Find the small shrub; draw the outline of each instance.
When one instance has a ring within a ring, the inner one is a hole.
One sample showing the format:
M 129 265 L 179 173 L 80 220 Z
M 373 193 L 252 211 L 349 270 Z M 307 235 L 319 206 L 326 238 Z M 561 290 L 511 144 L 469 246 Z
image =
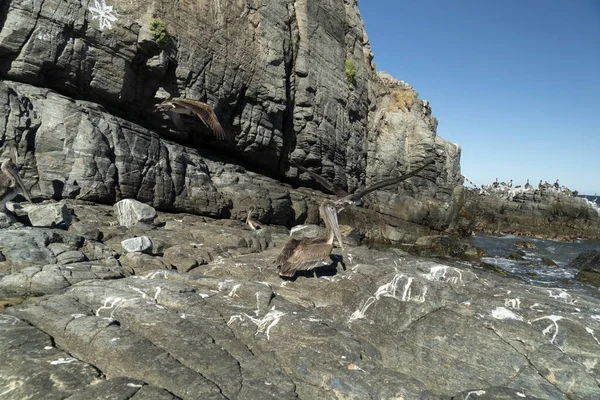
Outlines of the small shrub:
M 400 109 L 405 112 L 410 111 L 418 97 L 418 93 L 411 90 L 405 90 L 391 89 L 391 95 L 394 101 L 394 103 L 391 107 L 390 111 L 394 111 Z
M 350 85 L 354 85 L 356 81 L 356 70 L 354 61 L 348 58 L 345 62 L 345 70 L 347 78 L 347 80 Z
M 154 39 L 158 44 L 163 45 L 168 42 L 169 36 L 166 30 L 165 23 L 161 19 L 155 18 L 150 19 L 150 31 L 152 32 Z

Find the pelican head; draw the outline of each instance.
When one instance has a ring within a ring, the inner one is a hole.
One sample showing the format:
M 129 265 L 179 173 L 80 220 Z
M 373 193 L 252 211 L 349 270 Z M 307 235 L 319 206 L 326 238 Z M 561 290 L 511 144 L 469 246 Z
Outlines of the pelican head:
M 337 216 L 337 209 L 334 203 L 324 202 L 320 207 L 320 214 L 326 226 L 326 234 L 329 243 L 333 244 L 334 237 L 336 239 L 342 249 L 344 249 L 340 231 Z

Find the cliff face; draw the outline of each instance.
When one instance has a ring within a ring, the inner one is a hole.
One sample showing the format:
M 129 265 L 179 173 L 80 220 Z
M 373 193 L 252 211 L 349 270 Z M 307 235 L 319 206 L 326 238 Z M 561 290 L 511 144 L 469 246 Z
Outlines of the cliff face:
M 39 2 L 9 0 L 0 5 L 0 78 L 0 95 L 5 117 L 0 127 L 3 140 L 18 142 L 26 180 L 33 183 L 32 194 L 47 197 L 75 197 L 109 203 L 130 196 L 164 209 L 238 217 L 254 196 L 265 191 L 269 194 L 253 201 L 261 203 L 265 222 L 290 223 L 300 220 L 295 195 L 274 180 L 246 173 L 244 168 L 214 160 L 228 160 L 274 178 L 316 187 L 310 178 L 287 166 L 290 159 L 306 166 L 350 191 L 378 180 L 407 172 L 429 157 L 436 156 L 436 164 L 397 189 L 379 193 L 376 209 L 392 217 L 391 232 L 407 222 L 420 234 L 430 229 L 442 230 L 451 225 L 456 216 L 454 187 L 460 184 L 459 148 L 435 136 L 436 122 L 427 103 L 418 99 L 411 107 L 393 108 L 395 80 L 374 74 L 370 48 L 356 1 L 336 1 L 224 2 L 219 0 L 130 2 L 54 0 Z M 199 121 L 189 133 L 175 132 L 163 117 L 152 112 L 154 104 L 170 95 L 198 99 L 211 103 L 225 130 L 236 137 L 226 144 L 213 142 L 206 127 Z M 246 196 L 229 188 L 240 181 Z

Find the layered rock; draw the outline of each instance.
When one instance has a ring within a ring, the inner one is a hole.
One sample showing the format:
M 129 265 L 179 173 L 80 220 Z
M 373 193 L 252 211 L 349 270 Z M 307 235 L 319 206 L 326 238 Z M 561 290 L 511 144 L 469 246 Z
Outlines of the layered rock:
M 183 1 L 176 8 L 171 1 L 114 3 L 47 0 L 41 3 L 13 0 L 0 6 L 0 20 L 4 21 L 0 36 L 0 100 L 7 116 L 0 128 L 3 140 L 17 142 L 25 164 L 21 172 L 38 197 L 75 198 L 108 203 L 131 197 L 160 209 L 243 219 L 249 200 L 256 202 L 267 222 L 289 224 L 303 222 L 303 215 L 315 214 L 314 201 L 294 202 L 299 197 L 272 179 L 244 172 L 249 169 L 274 178 L 317 187 L 313 181 L 287 164 L 289 159 L 303 164 L 350 191 L 390 176 L 402 174 L 433 156 L 437 162 L 413 180 L 371 199 L 375 210 L 385 215 L 362 229 L 376 239 L 411 240 L 432 230 L 443 231 L 454 223 L 461 196 L 453 190 L 460 183 L 458 147 L 435 136 L 436 122 L 426 101 L 419 100 L 409 107 L 391 107 L 399 84 L 391 78 L 374 74 L 369 43 L 355 1 L 291 1 L 263 4 Z M 204 100 L 213 106 L 226 132 L 236 137 L 232 142 L 216 143 L 202 123 L 187 119 L 188 132 L 175 131 L 171 122 L 152 112 L 154 103 L 169 95 Z M 349 222 L 361 223 L 362 217 L 350 216 Z
M 487 196 L 476 190 L 468 189 L 464 206 L 460 212 L 460 229 L 464 233 L 475 231 L 491 233 L 508 233 L 547 238 L 569 239 L 584 238 L 595 239 L 600 238 L 600 208 L 586 199 L 576 197 L 551 189 L 540 191 L 518 189 L 493 191 L 489 190 Z
M 409 255 L 399 250 L 378 251 L 350 245 L 332 252 L 332 265 L 315 272 L 322 277 L 300 276 L 289 282 L 279 278 L 274 262 L 289 234 L 283 229 L 267 226 L 274 240 L 266 247 L 258 247 L 257 233 L 237 221 L 217 220 L 191 215 L 158 213 L 154 226 L 141 222 L 129 228 L 118 226 L 111 207 L 68 201 L 81 223 L 97 225 L 103 242 L 45 228 L 11 228 L 3 238 L 23 233 L 46 240 L 21 240 L 23 252 L 65 244 L 85 250 L 90 268 L 85 271 L 82 263 L 56 264 L 19 269 L 0 280 L 0 301 L 14 304 L 0 314 L 0 385 L 6 398 L 115 398 L 132 397 L 166 399 L 299 399 L 382 398 L 433 399 L 485 395 L 490 398 L 564 398 L 591 399 L 597 398 L 600 359 L 598 303 L 597 291 L 582 286 L 566 289 L 530 285 L 447 260 L 442 263 Z M 164 245 L 163 254 L 128 253 L 120 246 L 123 239 L 143 234 Z M 146 267 L 162 265 L 156 269 L 129 269 L 130 254 L 144 255 Z M 207 261 L 184 268 L 188 253 L 204 249 Z M 10 292 L 46 293 L 23 301 Z

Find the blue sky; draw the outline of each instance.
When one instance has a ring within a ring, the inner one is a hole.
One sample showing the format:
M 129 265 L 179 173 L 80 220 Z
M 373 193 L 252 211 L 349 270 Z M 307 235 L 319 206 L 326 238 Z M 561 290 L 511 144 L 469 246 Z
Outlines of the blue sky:
M 360 0 L 359 7 L 371 44 L 377 68 L 411 84 L 422 98 L 431 101 L 433 113 L 439 120 L 438 136 L 462 146 L 461 168 L 464 175 L 478 184 L 512 180 L 524 186 L 527 178 L 535 187 L 540 179 L 553 183 L 560 178 L 560 183 L 583 194 L 600 193 L 600 0 L 505 0 L 501 1 L 453 0 L 406 1 L 402 0 Z

